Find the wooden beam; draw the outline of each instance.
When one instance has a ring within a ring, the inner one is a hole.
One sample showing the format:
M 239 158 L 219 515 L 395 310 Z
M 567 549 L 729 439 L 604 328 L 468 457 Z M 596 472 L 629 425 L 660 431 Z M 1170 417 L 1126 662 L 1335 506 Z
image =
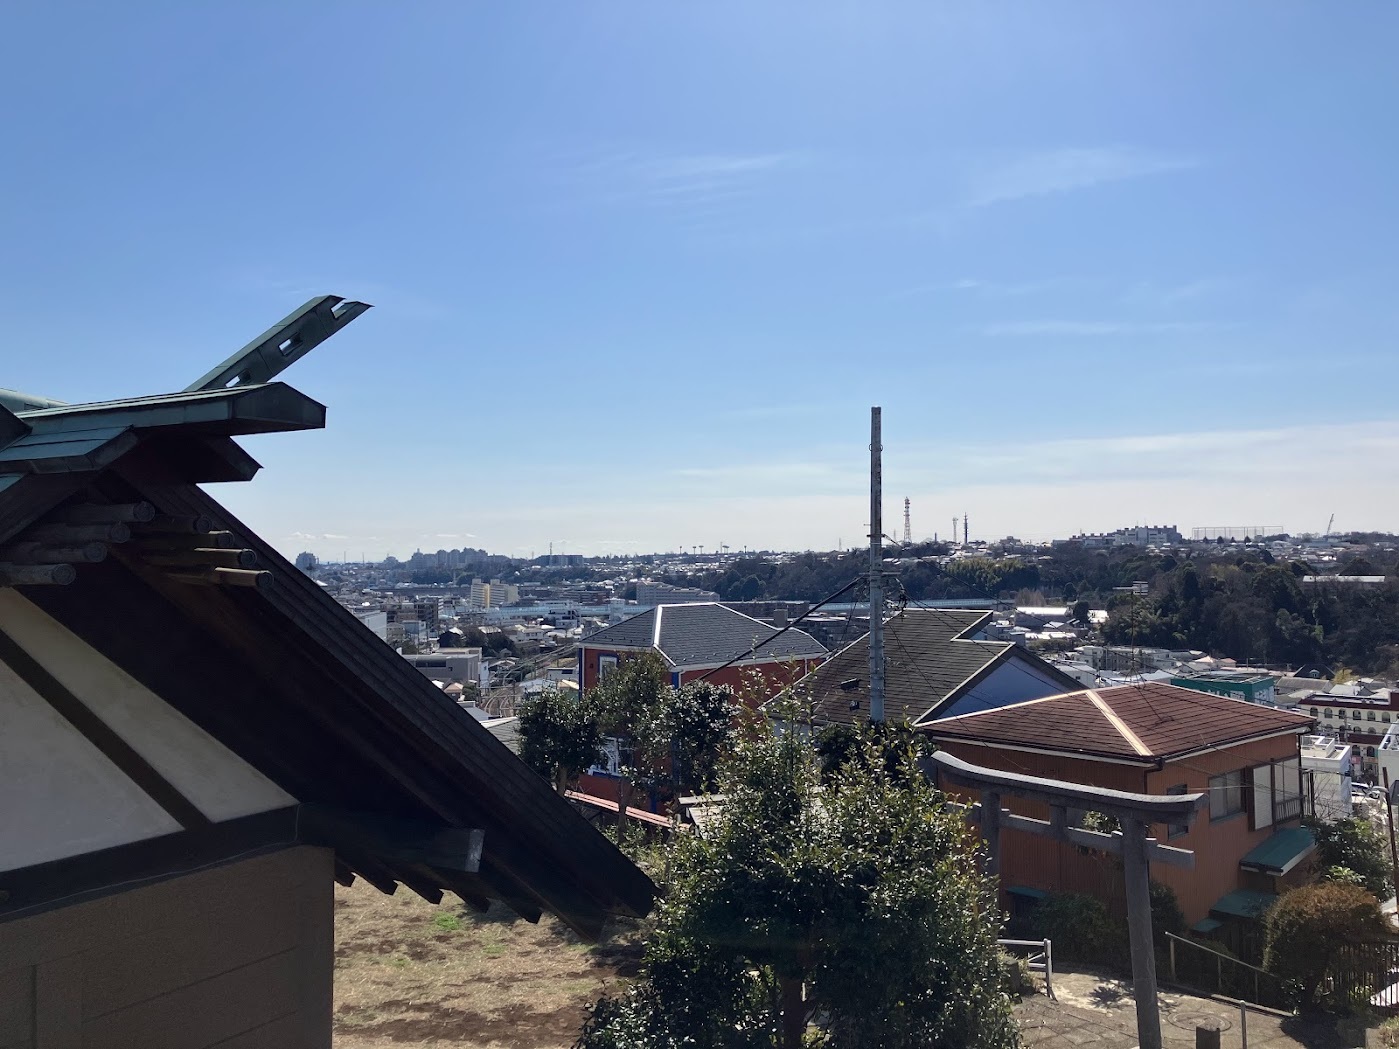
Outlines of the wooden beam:
M 238 549 L 243 547 L 231 532 L 223 531 L 209 531 L 202 533 L 154 533 L 138 532 L 133 547 L 144 552 L 177 554 L 202 549 Z
M 23 540 L 69 546 L 93 542 L 114 543 L 123 543 L 129 540 L 132 534 L 129 525 L 119 522 L 112 523 L 79 525 L 58 522 L 36 524 L 23 533 Z
M 274 580 L 272 572 L 222 567 L 206 567 L 185 569 L 168 572 L 169 578 L 179 582 L 193 585 L 247 588 L 265 591 L 273 586 Z
M 0 550 L 0 560 L 18 564 L 51 564 L 77 562 L 96 563 L 104 560 L 110 550 L 106 544 L 98 542 L 87 543 L 77 546 L 56 546 L 33 542 L 22 542 Z
M 151 564 L 168 567 L 199 569 L 217 567 L 251 569 L 257 566 L 256 552 L 246 549 L 197 547 L 179 551 L 143 551 L 143 559 Z
M 69 585 L 76 580 L 76 571 L 70 563 L 56 564 L 26 565 L 9 562 L 0 562 L 0 586 L 43 585 Z
M 158 514 L 144 524 L 137 532 L 143 537 L 160 534 L 195 534 L 212 532 L 215 528 L 213 521 L 205 515 L 191 514 L 182 515 Z
M 151 503 L 144 501 L 115 504 L 91 503 L 78 503 L 61 508 L 51 519 L 60 522 L 70 524 L 147 523 L 155 518 L 155 509 Z
M 479 873 L 485 832 L 478 829 L 453 828 L 422 821 L 400 819 L 375 813 L 350 813 L 326 805 L 307 804 L 302 806 L 302 836 L 307 842 L 339 848 L 344 844 L 351 844 L 360 852 L 366 852 L 389 862 L 392 867 L 398 864 L 419 864 L 467 873 Z

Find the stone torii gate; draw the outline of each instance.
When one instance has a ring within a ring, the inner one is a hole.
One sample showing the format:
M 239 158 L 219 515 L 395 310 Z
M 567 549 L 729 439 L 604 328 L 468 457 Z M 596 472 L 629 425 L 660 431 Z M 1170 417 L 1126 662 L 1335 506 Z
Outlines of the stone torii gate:
M 1120 855 L 1123 861 L 1138 1038 L 1141 1049 L 1161 1049 L 1162 1042 L 1150 905 L 1149 863 L 1153 861 L 1193 869 L 1194 852 L 1160 844 L 1147 834 L 1152 823 L 1188 824 L 1208 799 L 1205 793 L 1163 796 L 1133 793 L 1002 771 L 975 765 L 940 750 L 921 763 L 925 774 L 937 784 L 953 786 L 980 793 L 981 802 L 967 807 L 978 823 L 987 846 L 987 873 L 999 877 L 1000 831 L 1010 829 Z M 1001 807 L 1003 797 L 1030 799 L 1048 805 L 1052 817 L 1047 821 L 1014 814 Z M 1122 831 L 1110 834 L 1089 830 L 1079 825 L 1088 810 L 1116 817 Z

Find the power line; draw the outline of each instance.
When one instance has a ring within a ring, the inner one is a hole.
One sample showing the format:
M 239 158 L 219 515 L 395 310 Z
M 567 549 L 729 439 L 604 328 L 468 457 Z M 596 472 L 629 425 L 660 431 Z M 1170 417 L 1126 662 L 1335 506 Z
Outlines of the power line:
M 790 623 L 762 641 L 762 645 L 767 645 L 788 631 L 823 606 L 830 603 L 863 581 L 863 577 L 858 577 L 812 606 Z M 702 681 L 742 660 L 756 654 L 757 645 L 751 645 L 748 651 L 740 653 L 725 663 L 707 672 L 696 680 Z

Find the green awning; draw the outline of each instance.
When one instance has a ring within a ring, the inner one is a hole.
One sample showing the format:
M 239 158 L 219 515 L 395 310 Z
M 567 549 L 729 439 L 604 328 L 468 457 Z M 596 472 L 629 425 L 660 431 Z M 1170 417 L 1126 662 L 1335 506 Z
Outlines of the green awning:
M 1277 831 L 1253 849 L 1240 860 L 1240 867 L 1273 875 L 1285 875 L 1315 849 L 1315 839 L 1310 830 L 1302 827 L 1293 827 Z
M 1048 894 L 1043 890 L 1022 886 L 1011 886 L 1006 889 L 1007 894 L 1038 900 L 1045 898 Z
M 1275 895 L 1248 890 L 1236 890 L 1222 896 L 1211 908 L 1211 915 L 1249 919 L 1259 918 L 1279 898 Z
M 1207 917 L 1197 922 L 1189 928 L 1191 932 L 1206 935 L 1214 932 L 1224 926 L 1221 921 Z

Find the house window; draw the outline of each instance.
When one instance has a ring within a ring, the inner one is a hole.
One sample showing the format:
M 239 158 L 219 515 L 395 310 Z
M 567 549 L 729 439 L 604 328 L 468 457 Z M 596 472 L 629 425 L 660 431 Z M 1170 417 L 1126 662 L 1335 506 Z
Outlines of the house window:
M 612 671 L 616 669 L 618 662 L 618 657 L 614 655 L 600 655 L 598 663 L 598 680 L 600 681 L 606 678 Z
M 1381 720 L 1386 723 L 1389 723 L 1391 720 L 1391 716 L 1389 712 L 1384 712 L 1381 716 Z
M 1333 711 L 1328 707 L 1324 712 L 1324 717 L 1327 719 L 1331 719 L 1333 716 Z
M 1253 829 L 1260 829 L 1300 817 L 1303 805 L 1300 761 L 1295 757 L 1267 764 L 1256 766 L 1248 770 L 1250 824 Z
M 1244 801 L 1243 770 L 1237 770 L 1209 778 L 1208 785 L 1210 800 L 1210 818 L 1215 821 L 1244 811 Z
M 1314 718 L 1318 717 L 1319 713 L 1318 708 L 1312 707 L 1314 708 L 1310 708 L 1310 715 Z
M 1373 711 L 1369 711 L 1367 714 L 1367 720 L 1372 721 L 1377 721 L 1376 713 Z
M 1371 746 L 1366 748 L 1366 756 L 1372 758 L 1377 758 L 1377 752 L 1375 747 Z
M 1167 824 L 1167 835 L 1168 839 L 1175 838 L 1188 833 L 1190 824 L 1188 822 L 1177 824 Z M 1180 784 L 1169 787 L 1165 792 L 1168 795 L 1183 795 L 1187 793 L 1187 784 Z
M 1253 829 L 1265 828 L 1273 824 L 1273 768 L 1271 763 L 1250 768 L 1249 777 L 1252 787 L 1250 824 Z

